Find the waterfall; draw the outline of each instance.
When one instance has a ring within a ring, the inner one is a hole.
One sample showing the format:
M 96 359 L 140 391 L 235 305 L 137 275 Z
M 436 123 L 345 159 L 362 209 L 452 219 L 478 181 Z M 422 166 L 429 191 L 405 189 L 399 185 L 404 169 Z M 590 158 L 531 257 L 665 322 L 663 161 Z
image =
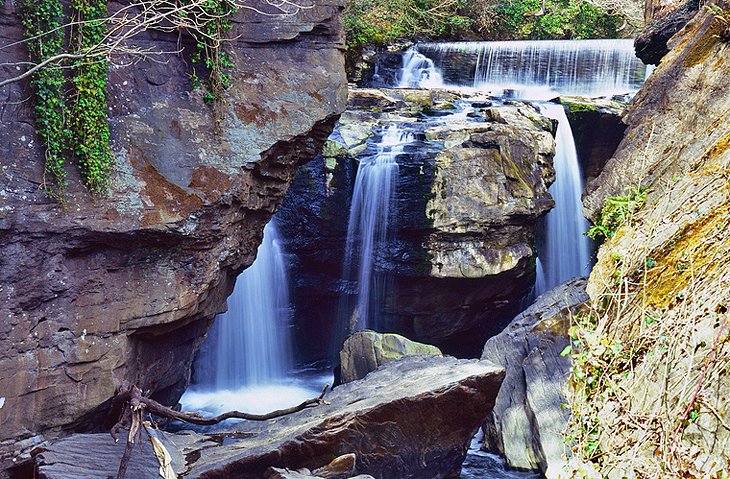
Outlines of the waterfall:
M 217 317 L 196 363 L 196 381 L 200 385 L 219 390 L 270 384 L 282 379 L 292 366 L 291 347 L 289 336 L 289 318 L 290 314 L 289 285 L 284 257 L 280 245 L 280 237 L 274 219 L 264 227 L 264 236 L 253 264 L 238 276 L 234 290 L 228 301 L 228 311 Z
M 346 333 L 378 326 L 377 313 L 372 306 L 382 306 L 385 292 L 385 277 L 376 273 L 376 264 L 387 245 L 387 241 L 393 239 L 395 228 L 392 219 L 392 205 L 397 183 L 399 167 L 396 160 L 398 155 L 402 154 L 406 145 L 414 140 L 413 134 L 405 131 L 397 124 L 393 123 L 386 128 L 378 145 L 376 153 L 360 162 L 356 176 L 351 204 L 344 258 L 343 276 L 346 280 L 357 284 L 357 301 L 351 317 L 342 318 L 346 323 L 342 329 Z M 340 313 L 348 315 L 350 308 L 346 308 Z
M 540 257 L 535 293 L 538 295 L 557 286 L 572 277 L 589 275 L 590 269 L 590 242 L 583 234 L 589 226 L 583 215 L 581 197 L 583 186 L 575 145 L 571 128 L 562 105 L 548 103 L 541 105 L 541 112 L 547 117 L 559 121 L 556 136 L 556 154 L 553 160 L 557 178 L 549 190 L 555 201 L 555 207 L 545 216 L 545 247 Z
M 521 98 L 548 99 L 558 94 L 597 96 L 629 93 L 638 90 L 651 69 L 640 61 L 634 54 L 632 39 L 611 40 L 531 41 L 477 42 L 421 43 L 404 54 L 404 65 L 399 86 L 429 86 L 418 81 L 422 75 L 439 78 L 439 85 L 446 84 L 450 86 L 475 88 L 481 91 L 510 90 L 514 91 L 513 95 Z
M 398 86 L 400 88 L 437 88 L 443 86 L 443 80 L 440 72 L 432 60 L 419 52 L 415 47 L 410 47 L 403 55 L 403 65 Z

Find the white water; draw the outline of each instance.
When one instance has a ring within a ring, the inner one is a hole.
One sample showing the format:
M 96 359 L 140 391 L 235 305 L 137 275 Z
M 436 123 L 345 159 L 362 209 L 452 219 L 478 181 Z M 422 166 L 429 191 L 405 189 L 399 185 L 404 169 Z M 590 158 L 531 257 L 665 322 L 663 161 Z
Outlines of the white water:
M 495 93 L 510 91 L 514 97 L 547 100 L 559 94 L 567 94 L 589 96 L 603 96 L 636 92 L 652 69 L 636 58 L 633 48 L 633 40 L 622 40 L 523 41 L 427 43 L 418 44 L 404 53 L 400 87 L 431 87 L 444 86 L 472 88 Z M 448 71 L 461 73 L 450 79 L 445 79 Z M 464 71 L 472 71 L 471 76 L 462 75 Z M 465 70 L 464 64 L 471 66 Z M 429 81 L 419 81 L 423 77 Z
M 574 276 L 587 276 L 590 272 L 590 242 L 583 234 L 589 226 L 582 213 L 581 193 L 583 189 L 582 178 L 571 128 L 562 105 L 547 103 L 541 106 L 541 112 L 547 117 L 558 121 L 556 139 L 556 154 L 553 160 L 557 178 L 549 190 L 555 201 L 555 207 L 546 215 L 545 250 L 541 253 L 535 289 L 537 295 L 553 288 Z
M 349 332 L 377 327 L 376 313 L 371 306 L 383 304 L 384 294 L 384 279 L 375 274 L 375 265 L 388 240 L 393 239 L 394 226 L 392 222 L 392 205 L 397 183 L 399 167 L 396 161 L 398 155 L 402 154 L 406 145 L 414 140 L 413 135 L 402 130 L 397 124 L 393 123 L 384 131 L 375 156 L 360 162 L 356 176 L 351 204 L 345 252 L 343 277 L 348 280 L 357 282 L 358 290 L 356 308 L 351 318 L 343 318 L 347 323 L 344 329 Z
M 281 380 L 293 365 L 289 332 L 290 309 L 288 276 L 276 223 L 272 220 L 264 229 L 264 236 L 253 264 L 238 276 L 233 293 L 228 299 L 228 311 L 217 317 L 196 363 L 196 387 L 217 390 L 233 390 L 248 386 L 268 385 Z
M 443 79 L 439 70 L 431 59 L 418 52 L 416 48 L 411 48 L 403 54 L 403 66 L 401 74 L 401 78 L 398 87 L 401 88 L 437 88 L 443 86 Z

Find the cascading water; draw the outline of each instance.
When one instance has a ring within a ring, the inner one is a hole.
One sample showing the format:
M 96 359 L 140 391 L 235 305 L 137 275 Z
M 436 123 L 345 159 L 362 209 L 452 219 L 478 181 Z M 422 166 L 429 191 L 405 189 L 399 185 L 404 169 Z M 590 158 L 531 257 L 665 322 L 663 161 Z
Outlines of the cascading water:
M 576 149 L 570 125 L 562 105 L 547 103 L 541 106 L 541 112 L 547 117 L 559 121 L 556 136 L 556 153 L 553 161 L 557 178 L 549 190 L 555 201 L 555 206 L 545 217 L 545 248 L 541 253 L 535 288 L 536 296 L 559 285 L 572 277 L 589 275 L 590 269 L 590 242 L 584 234 L 589 225 L 583 216 L 581 197 L 583 185 Z
M 264 236 L 253 264 L 238 276 L 234 290 L 228 301 L 228 311 L 217 318 L 206 342 L 201 349 L 196 367 L 196 381 L 198 385 L 220 390 L 226 389 L 231 390 L 247 386 L 257 386 L 280 381 L 292 367 L 291 345 L 289 335 L 290 306 L 288 277 L 283 253 L 279 245 L 280 237 L 275 221 L 271 221 L 264 229 Z
M 575 41 L 529 41 L 421 43 L 404 53 L 400 87 L 411 86 L 430 87 L 417 81 L 425 75 L 439 79 L 439 85 L 474 88 L 481 91 L 514 90 L 519 98 L 548 99 L 556 93 L 592 96 L 622 94 L 638 90 L 651 69 L 640 61 L 634 54 L 632 40 L 579 40 Z
M 416 48 L 411 48 L 403 54 L 403 66 L 401 74 L 401 78 L 398 85 L 399 88 L 437 88 L 443 86 L 443 79 L 440 72 L 431 59 L 423 55 Z
M 368 159 L 360 162 L 356 176 L 350 211 L 344 261 L 343 278 L 357 284 L 357 301 L 351 317 L 347 307 L 344 329 L 345 333 L 378 327 L 378 316 L 374 306 L 382 305 L 384 296 L 385 278 L 376 273 L 375 265 L 395 230 L 392 220 L 392 203 L 397 184 L 399 167 L 397 161 L 397 156 L 403 153 L 405 146 L 414 140 L 413 135 L 394 122 L 386 128 L 378 145 L 376 153 Z

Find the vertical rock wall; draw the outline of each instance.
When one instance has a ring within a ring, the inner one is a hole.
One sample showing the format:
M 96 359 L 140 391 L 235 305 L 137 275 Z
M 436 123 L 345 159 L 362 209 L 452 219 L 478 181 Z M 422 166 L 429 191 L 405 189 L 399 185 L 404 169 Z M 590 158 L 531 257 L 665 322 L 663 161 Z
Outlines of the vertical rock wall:
M 147 32 L 135 40 L 139 46 L 183 52 L 130 63 L 130 58 L 111 58 L 108 93 L 115 169 L 108 197 L 91 200 L 72 172 L 65 209 L 43 195 L 43 148 L 35 134 L 31 92 L 24 81 L 0 89 L 0 470 L 23 460 L 30 446 L 68 430 L 88 429 L 100 425 L 98 414 L 123 378 L 136 383 L 164 402 L 174 402 L 187 384 L 192 357 L 215 314 L 223 310 L 237 273 L 252 262 L 265 224 L 282 198 L 298 166 L 316 155 L 346 101 L 340 0 L 313 0 L 295 16 L 265 16 L 248 9 L 235 16 L 230 48 L 235 63 L 233 85 L 225 96 L 222 121 L 217 125 L 210 107 L 190 88 L 188 52 L 194 45 L 182 35 Z M 0 5 L 0 47 L 23 39 L 14 1 Z M 28 60 L 22 43 L 0 50 L 0 64 Z M 13 67 L 0 66 L 3 78 L 16 74 Z M 122 8 L 127 3 L 111 3 L 110 10 Z

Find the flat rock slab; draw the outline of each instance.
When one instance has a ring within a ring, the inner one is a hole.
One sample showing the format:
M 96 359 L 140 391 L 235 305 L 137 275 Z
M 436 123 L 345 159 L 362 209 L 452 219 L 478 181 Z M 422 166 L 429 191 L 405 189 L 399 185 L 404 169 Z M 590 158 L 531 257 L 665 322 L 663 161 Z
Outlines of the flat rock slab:
M 262 422 L 241 421 L 211 433 L 203 434 L 187 431 L 165 435 L 164 440 L 172 456 L 174 472 L 187 478 L 262 478 L 269 467 L 317 469 L 343 454 L 353 453 L 357 456 L 354 474 L 369 474 L 377 478 L 437 479 L 458 475 L 470 438 L 491 411 L 505 371 L 489 362 L 445 357 L 412 356 L 388 363 L 361 380 L 340 386 L 325 398 L 329 403 L 278 419 Z M 123 450 L 120 444 L 115 447 L 108 434 L 74 436 L 57 442 L 35 456 L 40 478 L 51 479 L 115 476 Z M 149 445 L 145 444 L 142 450 L 135 449 L 127 478 L 158 478 L 158 467 Z

